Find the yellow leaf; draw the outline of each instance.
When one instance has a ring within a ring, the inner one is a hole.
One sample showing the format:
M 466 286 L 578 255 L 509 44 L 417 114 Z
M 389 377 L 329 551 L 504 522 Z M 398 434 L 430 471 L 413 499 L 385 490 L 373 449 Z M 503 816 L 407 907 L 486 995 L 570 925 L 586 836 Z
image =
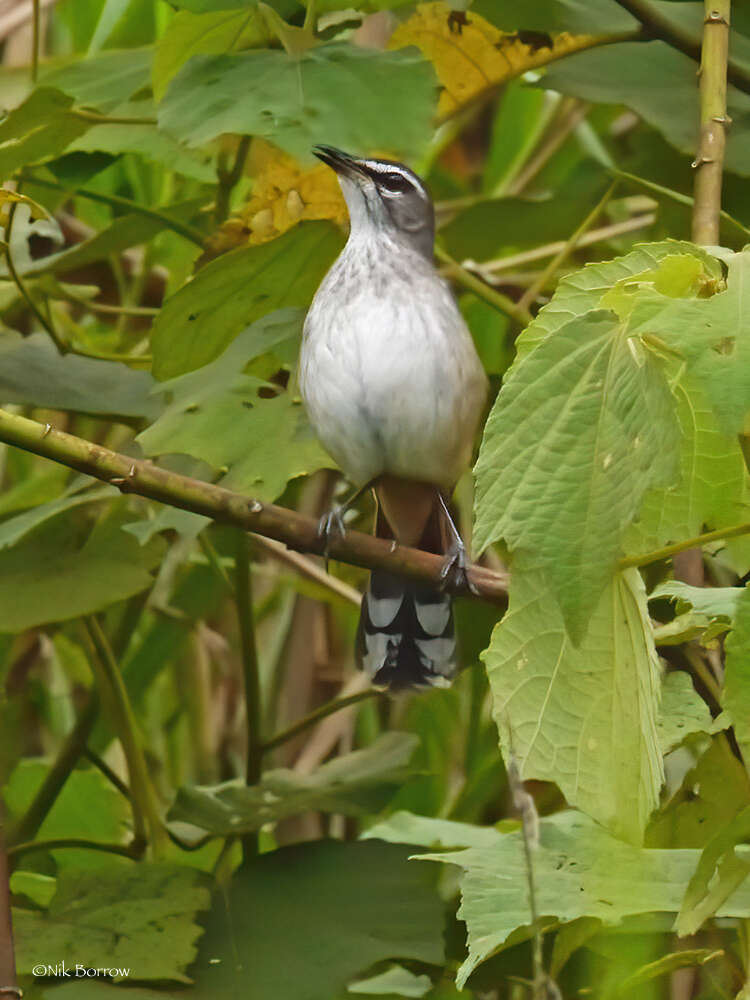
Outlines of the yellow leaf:
M 248 171 L 253 178 L 252 195 L 235 217 L 226 221 L 207 243 L 209 257 L 243 245 L 265 243 L 282 234 L 302 220 L 329 219 L 343 225 L 348 218 L 345 203 L 335 173 L 322 163 L 311 167 L 303 167 L 291 156 L 264 140 L 254 138 L 248 159 Z
M 503 33 L 478 14 L 455 12 L 445 2 L 431 2 L 418 5 L 415 13 L 395 30 L 388 46 L 393 49 L 414 45 L 433 63 L 442 87 L 438 109 L 441 116 L 451 113 L 484 91 L 549 62 L 598 43 L 600 39 L 593 36 L 562 33 L 552 35 L 536 32 Z

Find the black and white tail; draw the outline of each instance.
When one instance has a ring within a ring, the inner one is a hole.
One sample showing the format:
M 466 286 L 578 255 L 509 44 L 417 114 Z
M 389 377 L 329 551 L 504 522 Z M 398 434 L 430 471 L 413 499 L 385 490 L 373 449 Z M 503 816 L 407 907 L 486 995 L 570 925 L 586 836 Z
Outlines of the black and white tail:
M 387 688 L 394 691 L 411 688 L 448 687 L 456 671 L 456 647 L 451 595 L 432 587 L 381 571 L 373 571 L 362 603 L 356 643 L 357 662 L 375 686 Z M 424 538 L 421 547 L 435 550 Z M 379 517 L 378 534 L 386 534 L 381 529 L 382 522 Z

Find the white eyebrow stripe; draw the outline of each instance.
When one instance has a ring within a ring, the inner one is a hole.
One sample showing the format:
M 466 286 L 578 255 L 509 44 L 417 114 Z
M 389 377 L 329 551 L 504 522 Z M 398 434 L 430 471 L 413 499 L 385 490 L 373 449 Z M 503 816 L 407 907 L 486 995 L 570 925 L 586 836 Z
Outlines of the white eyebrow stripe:
M 429 199 L 429 196 L 421 181 L 407 168 L 395 163 L 375 160 L 361 160 L 360 162 L 365 169 L 374 173 L 383 175 L 396 173 L 410 183 L 412 187 L 416 190 L 424 197 Z

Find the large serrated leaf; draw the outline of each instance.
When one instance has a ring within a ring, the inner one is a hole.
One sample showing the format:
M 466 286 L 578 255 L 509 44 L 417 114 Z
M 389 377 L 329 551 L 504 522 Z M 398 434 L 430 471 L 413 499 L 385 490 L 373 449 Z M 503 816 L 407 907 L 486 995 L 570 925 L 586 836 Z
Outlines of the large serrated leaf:
M 750 249 L 728 257 L 726 289 L 706 298 L 673 298 L 647 286 L 639 290 L 628 320 L 630 334 L 656 338 L 686 361 L 689 369 L 704 387 L 710 399 L 722 431 L 730 435 L 742 430 L 750 407 L 750 315 L 746 305 L 750 291 Z
M 571 636 L 579 643 L 585 633 L 587 621 L 620 557 L 622 532 L 635 515 L 648 488 L 668 483 L 675 477 L 679 439 L 673 399 L 658 360 L 638 342 L 628 338 L 615 314 L 598 310 L 571 321 L 541 342 L 511 373 L 496 400 L 487 423 L 476 468 L 476 521 L 474 541 L 478 551 L 500 538 L 549 575 Z
M 483 655 L 491 686 L 493 710 L 504 752 L 516 756 L 524 779 L 535 778 L 557 783 L 567 800 L 619 835 L 639 842 L 650 814 L 657 803 L 663 775 L 657 727 L 659 700 L 658 666 L 647 613 L 644 588 L 636 570 L 619 574 L 607 587 L 594 610 L 584 643 L 576 649 L 570 641 L 552 589 L 541 573 L 514 569 L 508 613 L 496 627 L 489 647 Z
M 194 147 L 226 133 L 250 134 L 268 139 L 297 157 L 310 158 L 312 144 L 321 141 L 360 153 L 380 148 L 409 159 L 424 153 L 432 131 L 431 122 L 435 109 L 435 78 L 431 66 L 412 51 L 386 53 L 342 43 L 316 46 L 301 55 L 291 56 L 282 51 L 267 49 L 224 55 L 195 55 L 171 81 L 159 108 L 159 125 Z
M 341 248 L 343 241 L 339 231 L 327 222 L 310 222 L 302 224 L 270 243 L 236 250 L 222 256 L 207 265 L 186 285 L 171 297 L 161 310 L 152 330 L 153 372 L 158 379 L 168 379 L 193 370 L 214 360 L 249 323 L 274 310 L 290 306 L 307 306 L 324 275 Z
M 649 913 L 676 913 L 700 855 L 699 850 L 669 850 L 637 848 L 612 837 L 581 813 L 566 811 L 540 820 L 540 845 L 532 854 L 536 892 L 536 907 L 539 917 L 568 921 L 583 917 L 600 918 L 605 925 L 617 924 L 627 915 Z M 462 902 L 459 914 L 468 925 L 469 955 L 457 974 L 457 983 L 461 988 L 478 964 L 503 947 L 514 930 L 531 926 L 528 898 L 527 865 L 522 834 L 518 832 L 503 835 L 495 845 L 444 854 L 421 855 L 423 859 L 446 862 L 463 868 L 461 879 Z M 750 916 L 750 886 L 746 883 L 735 889 L 717 909 L 721 916 Z

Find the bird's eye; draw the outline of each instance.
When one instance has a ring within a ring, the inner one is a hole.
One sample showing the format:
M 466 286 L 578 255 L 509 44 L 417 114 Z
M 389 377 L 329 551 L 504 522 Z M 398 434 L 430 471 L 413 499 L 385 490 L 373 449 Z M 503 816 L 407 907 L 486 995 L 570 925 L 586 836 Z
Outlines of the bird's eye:
M 411 190 L 413 186 L 409 180 L 402 174 L 394 171 L 389 173 L 382 174 L 378 179 L 379 186 L 390 192 L 397 193 L 403 193 Z

